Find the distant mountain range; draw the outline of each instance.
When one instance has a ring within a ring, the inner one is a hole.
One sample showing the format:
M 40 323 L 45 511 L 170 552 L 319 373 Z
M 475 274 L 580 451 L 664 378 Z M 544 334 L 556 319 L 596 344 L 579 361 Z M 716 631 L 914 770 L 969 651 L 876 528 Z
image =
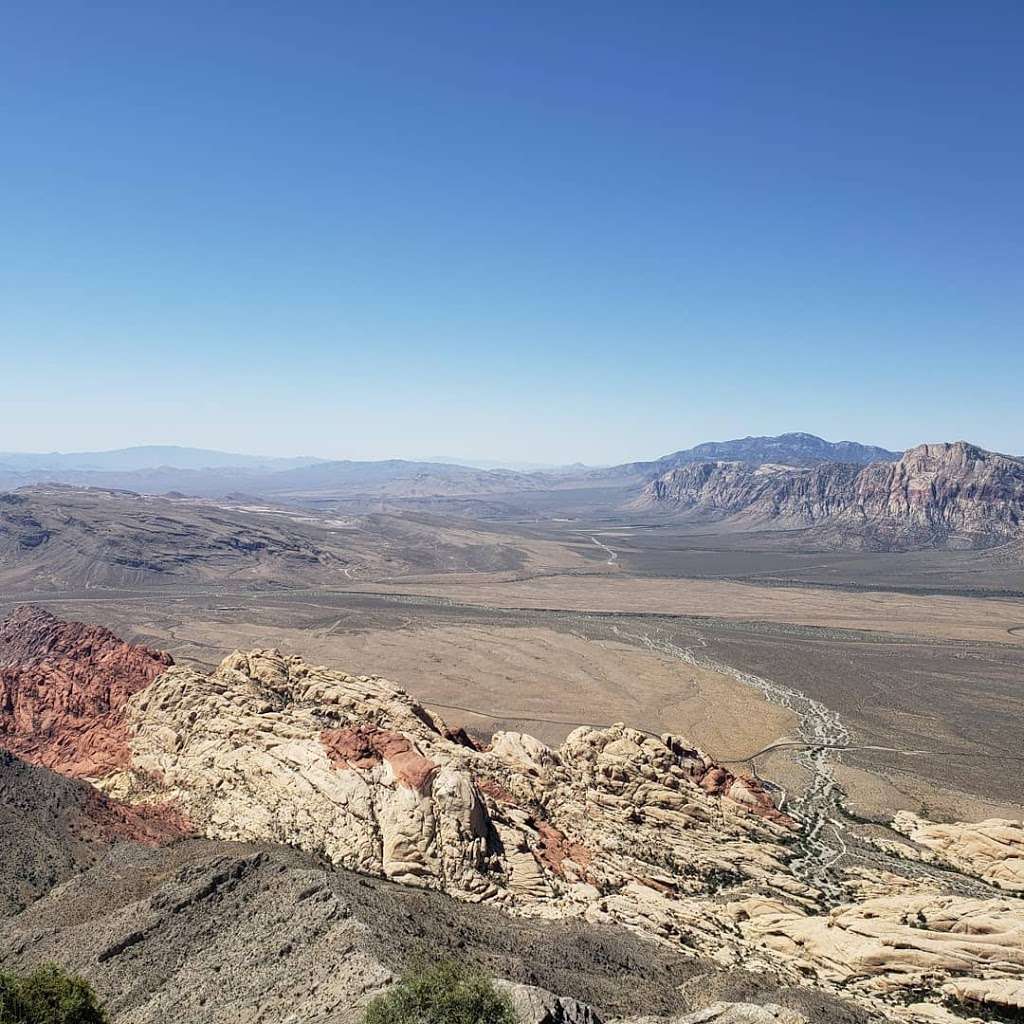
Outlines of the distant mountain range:
M 793 466 L 808 466 L 832 462 L 864 465 L 877 461 L 896 461 L 903 453 L 850 441 L 830 442 L 809 433 L 787 433 L 775 437 L 761 436 L 721 442 L 707 442 L 685 450 L 679 451 L 658 460 L 659 464 L 680 465 L 704 461 L 735 461 L 753 465 L 775 463 Z
M 428 495 L 483 494 L 570 485 L 582 485 L 652 478 L 677 466 L 704 460 L 742 461 L 753 465 L 772 462 L 803 467 L 824 462 L 864 463 L 898 458 L 900 453 L 852 442 L 831 443 L 809 434 L 795 433 L 772 437 L 751 437 L 731 441 L 706 443 L 650 461 L 595 468 L 578 464 L 562 466 L 522 463 L 506 466 L 497 462 L 458 460 L 330 460 L 313 457 L 281 458 L 175 446 L 143 446 L 100 452 L 50 453 L 0 453 L 0 488 L 43 482 L 133 490 L 143 493 L 179 492 L 191 496 L 222 497 L 237 491 L 264 497 L 315 492 L 399 497 Z
M 492 518 L 569 516 L 620 512 L 669 514 L 689 519 L 730 519 L 745 528 L 809 529 L 828 546 L 880 548 L 990 545 L 1022 535 L 1024 516 L 1024 460 L 988 452 L 966 443 L 922 445 L 904 453 L 850 441 L 830 442 L 805 432 L 706 443 L 652 460 L 602 468 L 575 466 L 533 472 L 409 460 L 356 461 L 307 458 L 285 459 L 162 446 L 62 455 L 0 455 L 0 491 L 41 483 L 213 499 L 241 506 L 265 503 L 361 513 L 392 508 Z
M 112 471 L 127 472 L 165 468 L 192 470 L 220 468 L 242 468 L 267 471 L 282 470 L 315 464 L 326 460 L 313 457 L 299 457 L 283 458 L 242 454 L 178 446 L 158 446 L 150 445 L 98 452 L 48 453 L 30 453 L 0 452 L 0 466 L 12 470 L 31 471 Z

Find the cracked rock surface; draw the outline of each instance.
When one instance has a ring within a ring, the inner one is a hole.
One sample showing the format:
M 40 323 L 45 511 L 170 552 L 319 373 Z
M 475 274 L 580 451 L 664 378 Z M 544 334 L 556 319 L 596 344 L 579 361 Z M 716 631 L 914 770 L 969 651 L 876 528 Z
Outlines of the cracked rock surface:
M 210 674 L 168 664 L 151 680 L 145 659 L 139 674 L 106 691 L 95 711 L 120 744 L 117 760 L 74 757 L 73 738 L 88 732 L 88 705 L 77 711 L 67 735 L 45 706 L 48 692 L 63 702 L 64 687 L 37 687 L 29 719 L 0 709 L 0 725 L 22 756 L 48 758 L 54 749 L 67 753 L 52 766 L 90 780 L 118 813 L 175 825 L 152 841 L 171 841 L 185 830 L 211 841 L 289 847 L 338 872 L 349 870 L 502 922 L 511 933 L 529 927 L 576 927 L 581 935 L 630 934 L 653 950 L 716 965 L 732 977 L 761 975 L 772 986 L 828 1001 L 807 1019 L 843 1021 L 840 998 L 881 1019 L 918 1024 L 1015 1013 L 1024 1007 L 1024 901 L 1012 894 L 1024 836 L 1013 822 L 943 825 L 905 818 L 896 823 L 917 845 L 907 850 L 1003 887 L 987 900 L 944 891 L 940 875 L 915 877 L 862 868 L 845 882 L 839 902 L 800 881 L 791 865 L 803 853 L 800 823 L 779 812 L 758 781 L 733 775 L 677 736 L 655 736 L 624 726 L 576 729 L 557 750 L 521 733 L 497 733 L 484 750 L 454 733 L 400 688 L 379 677 L 351 675 L 265 649 L 232 653 Z M 168 907 L 203 905 L 209 894 L 232 891 L 266 869 L 235 858 L 221 868 L 190 869 L 153 903 L 102 894 L 104 881 L 92 868 L 22 912 L 32 935 L 52 906 L 51 928 L 66 928 L 64 890 L 104 917 L 105 944 L 87 947 L 97 964 L 122 964 L 175 923 L 155 924 Z M 273 896 L 266 913 L 280 916 L 280 960 L 302 964 L 310 945 L 352 946 L 349 924 L 321 921 L 312 932 L 286 936 L 301 899 L 290 890 Z M 683 975 L 672 986 L 678 1006 L 662 1000 L 658 1012 L 709 1012 L 714 1002 L 743 1003 L 742 993 L 690 992 Z M 349 978 L 339 968 L 337 1000 L 326 978 L 309 1005 L 354 1006 Z M 111 644 L 108 636 L 61 671 L 90 694 L 90 658 Z M 734 1005 L 719 1010 L 721 1020 L 763 1020 L 768 1000 L 759 997 L 745 1019 Z M 268 983 L 287 994 L 266 1021 L 276 1020 L 300 996 L 274 975 Z M 549 992 L 592 1003 L 570 985 L 542 984 Z M 46 942 L 12 947 L 33 958 L 45 956 Z M 807 1008 L 778 999 L 781 1017 Z M 229 940 L 218 929 L 205 933 L 214 947 Z M 644 1006 L 616 1006 L 618 1016 L 635 1016 Z

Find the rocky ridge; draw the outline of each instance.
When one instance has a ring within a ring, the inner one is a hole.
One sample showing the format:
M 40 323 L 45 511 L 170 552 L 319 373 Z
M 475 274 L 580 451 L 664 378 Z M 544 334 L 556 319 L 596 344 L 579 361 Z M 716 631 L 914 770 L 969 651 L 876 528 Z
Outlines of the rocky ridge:
M 712 461 L 736 461 L 755 466 L 782 463 L 792 466 L 811 466 L 823 463 L 840 463 L 866 465 L 878 461 L 895 461 L 903 454 L 875 446 L 848 441 L 830 442 L 806 432 L 792 432 L 776 436 L 753 436 L 722 442 L 706 442 L 661 458 L 657 464 L 665 469 L 689 463 Z
M 656 737 L 622 725 L 576 729 L 556 751 L 522 733 L 497 733 L 485 750 L 467 743 L 399 688 L 379 677 L 351 676 L 269 650 L 232 653 L 212 674 L 171 665 L 108 712 L 125 741 L 116 759 L 88 764 L 91 779 L 110 797 L 136 807 L 172 807 L 208 839 L 287 844 L 349 869 L 531 919 L 620 927 L 669 947 L 844 997 L 889 1020 L 909 1022 L 970 1020 L 969 1008 L 954 1014 L 944 1003 L 1007 1014 L 1024 1007 L 1024 902 L 1010 895 L 974 900 L 947 891 L 935 882 L 862 869 L 846 878 L 844 900 L 834 905 L 797 877 L 791 866 L 802 850 L 799 824 L 778 811 L 758 782 L 729 774 L 677 736 Z M 942 837 L 915 823 L 920 849 L 942 842 L 947 864 L 970 859 L 975 826 L 946 826 Z M 979 861 L 974 874 L 1000 884 L 1014 875 L 1024 843 L 1010 828 L 986 839 L 1009 846 L 998 871 Z M 49 756 L 55 744 L 27 745 L 4 714 L 6 735 L 23 744 L 27 758 Z M 82 761 L 72 757 L 50 763 L 69 774 L 82 773 Z M 22 625 L 40 613 L 21 612 Z
M 129 756 L 128 741 L 121 712 L 127 700 L 174 663 L 169 654 L 125 643 L 104 628 L 75 623 L 66 623 L 37 608 L 22 607 L 0 625 L 0 746 L 32 763 L 56 769 L 73 777 L 100 777 Z
M 614 928 L 596 929 L 574 920 L 519 919 L 514 928 L 500 909 L 452 900 L 438 893 L 331 868 L 314 858 L 282 846 L 190 840 L 155 849 L 122 843 L 14 916 L 0 916 L 0 942 L 6 969 L 22 969 L 54 959 L 85 975 L 96 987 L 116 1024 L 164 1024 L 168 1019 L 198 1024 L 356 1024 L 367 1002 L 421 955 L 458 957 L 508 981 L 522 1024 L 589 1024 L 641 1014 L 678 1014 L 682 1020 L 763 1022 L 762 1004 L 785 1007 L 794 1020 L 828 1024 L 866 1024 L 865 1013 L 810 989 L 781 986 L 772 977 L 730 971 Z
M 754 466 L 743 462 L 703 461 L 675 468 L 649 482 L 634 506 L 640 508 L 732 519 L 741 524 L 800 529 L 813 528 L 817 536 L 838 545 L 879 549 L 909 549 L 933 546 L 957 548 L 982 547 L 1020 539 L 1024 533 L 1024 461 L 985 451 L 965 442 L 925 445 L 910 449 L 897 460 L 866 465 L 823 463 L 804 468 L 772 463 Z

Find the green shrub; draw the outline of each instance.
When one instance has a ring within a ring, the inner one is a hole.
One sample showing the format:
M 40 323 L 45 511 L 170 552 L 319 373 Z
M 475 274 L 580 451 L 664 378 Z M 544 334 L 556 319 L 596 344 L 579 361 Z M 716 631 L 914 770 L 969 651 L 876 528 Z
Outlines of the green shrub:
M 393 987 L 370 1002 L 364 1014 L 364 1024 L 515 1024 L 516 1020 L 510 999 L 496 989 L 491 979 L 479 971 L 448 961 L 409 972 Z
M 100 1008 L 91 987 L 82 978 L 67 974 L 55 965 L 47 965 L 25 975 L 0 974 L 0 1024 L 107 1024 L 107 1018 Z

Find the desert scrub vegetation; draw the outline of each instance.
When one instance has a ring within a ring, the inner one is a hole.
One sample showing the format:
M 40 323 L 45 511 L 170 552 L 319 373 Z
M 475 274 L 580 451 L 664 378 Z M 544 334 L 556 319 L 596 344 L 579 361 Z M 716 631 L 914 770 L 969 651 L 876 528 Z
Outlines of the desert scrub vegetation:
M 26 974 L 0 973 L 0 1024 L 108 1024 L 108 1019 L 101 1009 L 89 984 L 77 976 L 68 974 L 55 965 L 46 965 Z
M 450 960 L 430 966 L 419 966 L 406 973 L 396 985 L 370 1002 L 364 1014 L 363 1024 L 515 1024 L 516 1020 L 510 999 L 495 987 L 492 980 L 482 972 Z

